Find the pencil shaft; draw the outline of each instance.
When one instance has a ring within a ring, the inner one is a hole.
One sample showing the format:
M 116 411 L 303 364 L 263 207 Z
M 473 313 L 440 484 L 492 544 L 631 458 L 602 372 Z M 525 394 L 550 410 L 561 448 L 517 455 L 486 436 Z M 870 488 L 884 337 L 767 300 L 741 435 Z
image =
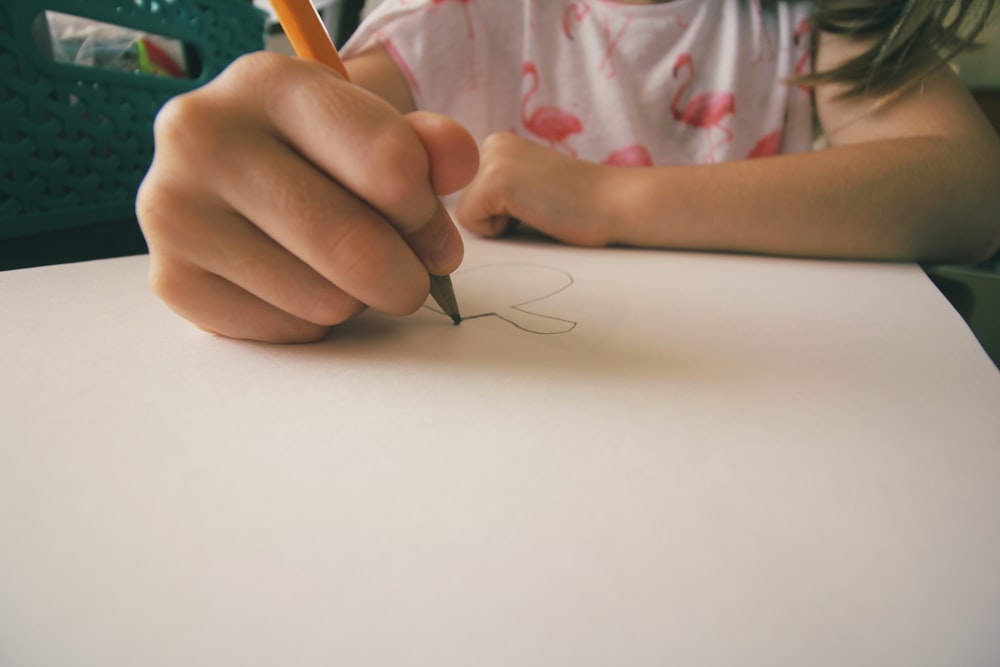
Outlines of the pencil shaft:
M 350 80 L 348 73 L 335 48 L 316 9 L 309 0 L 270 0 L 280 23 L 296 54 L 300 57 L 320 62 L 338 71 L 345 79 Z

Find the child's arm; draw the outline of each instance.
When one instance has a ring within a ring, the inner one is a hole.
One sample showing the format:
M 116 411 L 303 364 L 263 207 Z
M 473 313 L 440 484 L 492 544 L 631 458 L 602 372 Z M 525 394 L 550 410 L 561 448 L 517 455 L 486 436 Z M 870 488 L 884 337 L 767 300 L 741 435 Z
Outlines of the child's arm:
M 509 215 L 562 240 L 591 245 L 615 243 L 678 248 L 711 249 L 808 256 L 970 262 L 991 256 L 1000 244 L 1000 141 L 951 69 L 943 67 L 874 112 L 872 98 L 838 99 L 835 86 L 823 86 L 816 92 L 819 116 L 832 148 L 809 153 L 713 165 L 631 169 L 593 165 L 568 158 L 510 135 L 496 135 L 485 143 L 480 173 L 465 193 L 456 213 L 462 223 L 483 234 L 499 233 Z M 818 50 L 818 69 L 826 69 L 859 47 L 825 34 Z
M 171 100 L 157 118 L 155 159 L 140 189 L 136 210 L 150 249 L 152 288 L 171 308 L 204 329 L 233 337 L 273 341 L 303 341 L 321 338 L 329 328 L 368 306 L 401 315 L 419 309 L 429 290 L 428 270 L 441 274 L 454 270 L 462 258 L 461 238 L 437 196 L 458 190 L 472 178 L 478 162 L 475 142 L 456 122 L 428 113 L 399 114 L 399 110 L 361 87 L 368 86 L 405 109 L 412 104 L 402 78 L 386 54 L 375 51 L 348 65 L 356 86 L 316 63 L 264 53 L 243 57 L 207 86 Z

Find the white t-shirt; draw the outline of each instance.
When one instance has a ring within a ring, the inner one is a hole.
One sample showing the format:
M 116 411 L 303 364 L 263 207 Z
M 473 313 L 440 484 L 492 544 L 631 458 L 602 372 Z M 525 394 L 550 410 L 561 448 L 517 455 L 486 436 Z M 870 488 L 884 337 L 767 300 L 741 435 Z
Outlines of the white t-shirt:
M 621 4 L 607 0 L 386 0 L 365 20 L 343 51 L 348 58 L 376 42 L 385 46 L 407 79 L 418 108 L 443 113 L 462 123 L 480 141 L 495 131 L 510 131 L 592 162 L 628 165 L 710 163 L 809 150 L 813 139 L 811 94 L 804 88 L 783 82 L 786 77 L 809 70 L 809 19 L 814 0 L 678 0 L 652 5 Z

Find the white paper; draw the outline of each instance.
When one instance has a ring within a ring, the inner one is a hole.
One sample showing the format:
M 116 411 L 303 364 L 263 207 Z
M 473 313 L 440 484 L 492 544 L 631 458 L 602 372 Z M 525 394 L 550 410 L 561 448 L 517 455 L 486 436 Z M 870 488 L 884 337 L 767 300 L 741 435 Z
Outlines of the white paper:
M 591 666 L 601 665 L 993 667 L 1000 659 L 1000 376 L 956 313 L 915 266 L 569 247 L 469 238 L 466 263 L 452 278 L 466 319 L 459 327 L 429 307 L 406 319 L 367 313 L 314 346 L 273 346 L 213 338 L 177 318 L 147 292 L 145 257 L 0 273 L 0 666 L 267 665 Z

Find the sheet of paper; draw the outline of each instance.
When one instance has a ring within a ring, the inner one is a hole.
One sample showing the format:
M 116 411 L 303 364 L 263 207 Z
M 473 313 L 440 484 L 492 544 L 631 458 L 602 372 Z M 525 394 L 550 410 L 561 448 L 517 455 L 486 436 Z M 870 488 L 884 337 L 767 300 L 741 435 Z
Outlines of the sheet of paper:
M 0 273 L 0 664 L 24 666 L 222 665 L 609 665 L 977 667 L 1000 664 L 1000 519 L 1000 376 L 957 315 L 916 267 L 628 250 L 575 249 L 521 241 L 469 240 L 466 262 L 453 280 L 466 321 L 458 326 L 430 307 L 406 319 L 367 313 L 314 346 L 270 346 L 215 338 L 176 318 L 147 292 L 145 257 Z

